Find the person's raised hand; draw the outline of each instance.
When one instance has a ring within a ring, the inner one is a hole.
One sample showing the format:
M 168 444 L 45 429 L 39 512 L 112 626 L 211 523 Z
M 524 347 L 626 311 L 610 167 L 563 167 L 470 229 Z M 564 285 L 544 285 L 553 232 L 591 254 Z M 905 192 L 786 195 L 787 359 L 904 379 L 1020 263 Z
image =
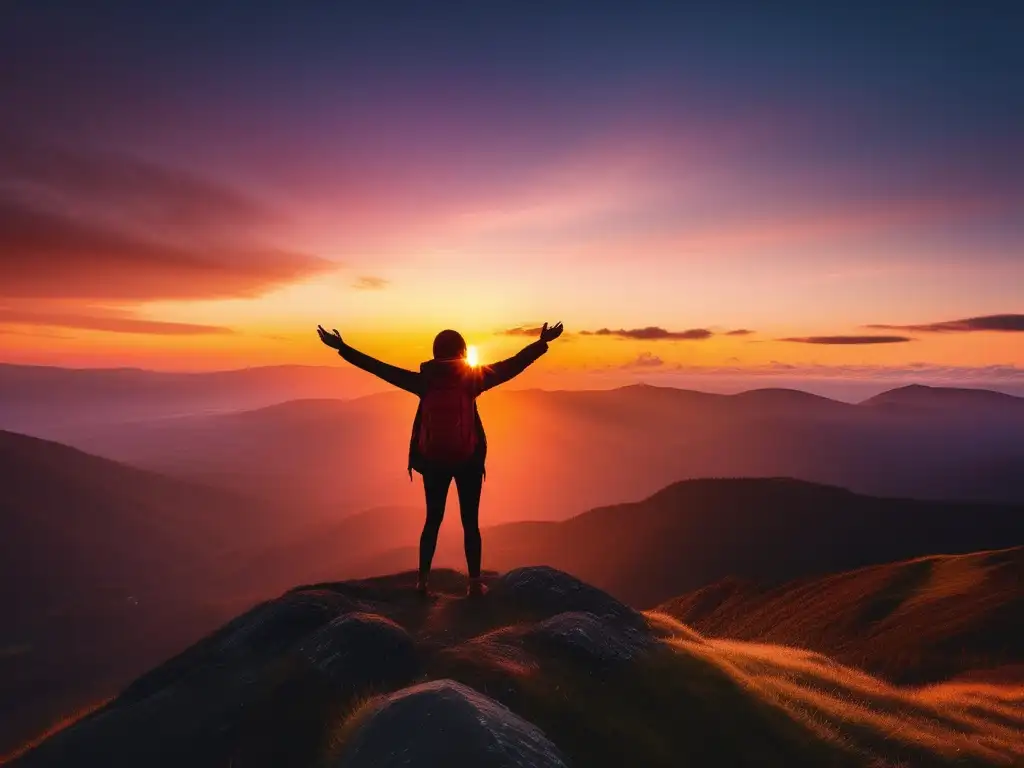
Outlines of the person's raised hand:
M 320 340 L 327 346 L 337 350 L 340 350 L 343 345 L 342 339 L 339 333 L 335 328 L 332 333 L 327 332 L 322 326 L 318 325 L 317 330 Z
M 559 322 L 549 328 L 547 323 L 544 323 L 540 335 L 540 339 L 545 342 L 550 342 L 558 338 L 563 333 L 563 326 L 561 322 Z

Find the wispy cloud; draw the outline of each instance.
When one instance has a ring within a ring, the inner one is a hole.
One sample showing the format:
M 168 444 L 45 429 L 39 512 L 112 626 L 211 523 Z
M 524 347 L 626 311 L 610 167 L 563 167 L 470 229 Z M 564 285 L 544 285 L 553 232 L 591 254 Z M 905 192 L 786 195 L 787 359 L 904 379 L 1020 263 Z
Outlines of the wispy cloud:
M 521 326 L 511 327 L 500 332 L 502 335 L 517 336 L 528 336 L 533 337 L 539 335 L 542 329 L 542 326 L 531 327 Z
M 160 335 L 201 335 L 234 333 L 231 329 L 225 327 L 187 323 L 159 321 L 133 317 L 131 313 L 113 310 L 93 313 L 61 312 L 37 312 L 6 308 L 0 308 L 0 325 L 23 325 L 96 330 L 117 333 Z
M 781 339 L 781 341 L 809 344 L 828 345 L 859 345 L 900 343 L 912 341 L 911 337 L 890 335 L 838 335 L 832 336 L 790 337 Z
M 1004 332 L 1024 332 L 1024 314 L 1002 314 L 996 315 L 982 316 L 956 320 L 922 324 L 907 325 L 873 324 L 865 327 L 874 329 L 897 330 L 916 332 L 981 332 L 985 331 Z
M 625 339 L 650 341 L 669 340 L 704 340 L 713 336 L 713 332 L 707 329 L 698 328 L 681 331 L 672 331 L 656 326 L 649 326 L 644 328 L 628 329 L 616 329 L 603 328 L 593 331 L 581 330 L 580 335 L 601 336 L 611 336 Z
M 746 329 L 735 329 L 737 330 L 732 330 L 725 333 L 726 336 L 745 336 L 754 334 L 756 332 L 754 330 Z
M 359 276 L 351 286 L 359 290 L 381 290 L 385 288 L 389 285 L 389 281 L 384 278 L 373 276 Z
M 628 362 L 621 367 L 625 368 L 658 368 L 665 364 L 662 358 L 648 351 L 643 351 L 633 360 Z
M 336 266 L 312 255 L 274 246 L 263 230 L 278 218 L 274 210 L 231 188 L 188 172 L 117 154 L 71 150 L 0 134 L 0 296 L 11 298 L 57 297 L 102 300 L 140 301 L 169 298 L 209 298 L 256 295 L 264 290 Z

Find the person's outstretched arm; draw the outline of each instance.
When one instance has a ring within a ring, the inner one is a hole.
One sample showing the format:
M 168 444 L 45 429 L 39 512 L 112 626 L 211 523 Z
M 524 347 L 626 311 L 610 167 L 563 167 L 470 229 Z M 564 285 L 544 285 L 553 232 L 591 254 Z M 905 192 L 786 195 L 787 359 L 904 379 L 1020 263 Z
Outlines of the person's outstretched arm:
M 507 359 L 482 367 L 482 378 L 480 391 L 482 392 L 499 385 L 513 378 L 521 373 L 547 351 L 548 343 L 558 338 L 564 330 L 560 322 L 549 328 L 546 322 L 541 330 L 539 339 L 528 345 L 515 355 Z
M 366 371 L 399 388 L 414 394 L 420 395 L 420 374 L 415 372 L 382 362 L 345 344 L 336 329 L 332 333 L 328 333 L 322 326 L 318 326 L 318 334 L 322 342 L 329 347 L 338 351 L 339 355 L 348 362 Z

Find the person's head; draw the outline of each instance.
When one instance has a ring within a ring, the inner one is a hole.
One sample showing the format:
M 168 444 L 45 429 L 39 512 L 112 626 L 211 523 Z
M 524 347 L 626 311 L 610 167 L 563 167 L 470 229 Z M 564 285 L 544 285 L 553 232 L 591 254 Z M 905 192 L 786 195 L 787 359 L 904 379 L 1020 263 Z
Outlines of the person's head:
M 448 329 L 440 332 L 435 338 L 433 344 L 433 353 L 434 359 L 452 359 L 465 357 L 467 352 L 467 346 L 463 337 L 456 331 Z

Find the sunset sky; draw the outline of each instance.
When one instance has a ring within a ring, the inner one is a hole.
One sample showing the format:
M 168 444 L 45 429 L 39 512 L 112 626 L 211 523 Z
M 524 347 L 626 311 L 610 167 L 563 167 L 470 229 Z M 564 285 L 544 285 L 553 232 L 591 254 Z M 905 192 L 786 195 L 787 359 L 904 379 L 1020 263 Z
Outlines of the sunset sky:
M 1024 380 L 1024 15 L 1017 3 L 890 3 L 764 4 L 757 14 L 726 3 L 205 3 L 6 3 L 0 43 L 0 362 L 195 370 L 286 363 L 338 365 L 314 334 L 320 322 L 362 350 L 409 367 L 426 358 L 433 333 L 454 326 L 479 348 L 484 362 L 514 352 L 543 321 L 564 321 L 566 334 L 543 364 L 551 375 L 764 372 L 917 376 L 941 380 Z

